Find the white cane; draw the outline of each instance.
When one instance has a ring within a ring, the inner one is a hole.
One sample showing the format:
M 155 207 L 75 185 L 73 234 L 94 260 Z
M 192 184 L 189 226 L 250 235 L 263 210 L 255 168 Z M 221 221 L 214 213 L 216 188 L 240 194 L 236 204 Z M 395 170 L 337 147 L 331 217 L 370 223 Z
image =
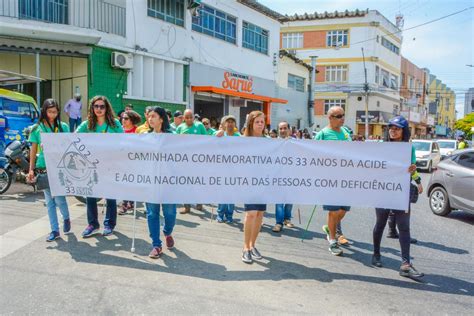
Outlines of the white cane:
M 134 253 L 135 251 L 135 243 L 136 225 L 136 206 L 137 202 L 135 200 L 134 204 L 133 221 L 133 234 L 132 241 L 131 252 Z

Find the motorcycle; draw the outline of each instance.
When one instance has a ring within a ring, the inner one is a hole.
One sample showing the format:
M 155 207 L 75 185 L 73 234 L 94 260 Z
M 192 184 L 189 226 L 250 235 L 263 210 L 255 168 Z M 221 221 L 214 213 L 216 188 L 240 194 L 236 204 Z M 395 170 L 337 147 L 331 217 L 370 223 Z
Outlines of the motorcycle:
M 26 182 L 27 175 L 29 171 L 29 158 L 30 148 L 29 144 L 26 140 L 20 141 L 15 140 L 8 145 L 5 149 L 5 155 L 6 163 L 4 169 L 0 170 L 0 194 L 5 193 L 10 187 L 13 182 L 19 177 L 24 183 L 32 186 L 36 192 L 35 186 Z

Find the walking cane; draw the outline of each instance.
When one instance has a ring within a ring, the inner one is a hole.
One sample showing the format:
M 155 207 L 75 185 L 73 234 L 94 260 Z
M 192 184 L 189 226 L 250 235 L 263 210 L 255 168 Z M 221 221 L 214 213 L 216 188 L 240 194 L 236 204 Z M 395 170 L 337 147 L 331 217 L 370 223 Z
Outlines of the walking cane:
M 302 240 L 301 238 L 302 243 L 304 241 L 304 237 L 306 233 L 307 232 L 312 219 L 315 211 L 316 209 L 316 205 L 315 205 L 312 212 L 309 220 L 305 230 L 302 235 Z
M 137 202 L 135 200 L 134 204 L 133 221 L 133 232 L 132 243 L 131 252 L 134 253 L 135 251 L 135 242 L 136 224 L 136 206 Z

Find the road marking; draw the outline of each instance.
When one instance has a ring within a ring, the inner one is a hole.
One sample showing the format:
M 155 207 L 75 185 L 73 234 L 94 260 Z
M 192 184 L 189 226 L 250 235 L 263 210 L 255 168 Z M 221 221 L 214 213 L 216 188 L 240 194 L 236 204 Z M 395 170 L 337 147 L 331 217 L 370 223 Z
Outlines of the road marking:
M 47 215 L 43 217 L 6 233 L 0 237 L 0 259 L 5 257 L 14 252 L 26 246 L 36 240 L 47 235 L 50 231 L 50 226 L 48 217 Z M 73 209 L 69 208 L 71 221 L 85 214 L 84 208 L 75 208 Z M 59 215 L 57 219 L 61 218 Z

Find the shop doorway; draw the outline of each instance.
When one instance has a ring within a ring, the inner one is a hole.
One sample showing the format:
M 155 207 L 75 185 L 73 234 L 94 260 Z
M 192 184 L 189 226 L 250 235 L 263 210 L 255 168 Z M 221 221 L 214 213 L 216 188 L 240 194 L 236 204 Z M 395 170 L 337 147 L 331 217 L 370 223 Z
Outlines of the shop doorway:
M 246 117 L 250 112 L 255 111 L 262 111 L 263 107 L 264 106 L 260 103 L 258 102 L 247 101 L 247 106 L 245 107 L 241 107 L 240 110 L 240 119 L 239 129 L 240 131 L 245 124 L 246 122 Z
M 201 118 L 208 118 L 212 122 L 217 121 L 219 123 L 224 114 L 224 100 L 219 101 L 218 99 L 212 101 L 208 100 L 195 99 L 194 106 L 194 113 L 199 115 Z

